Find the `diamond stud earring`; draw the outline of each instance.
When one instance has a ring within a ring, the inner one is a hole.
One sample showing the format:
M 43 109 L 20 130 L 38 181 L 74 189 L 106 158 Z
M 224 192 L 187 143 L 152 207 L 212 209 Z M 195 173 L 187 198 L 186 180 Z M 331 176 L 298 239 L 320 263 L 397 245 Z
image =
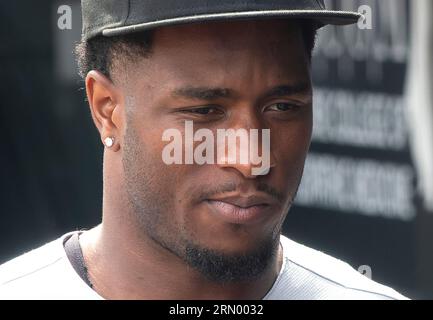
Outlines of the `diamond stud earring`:
M 108 137 L 104 139 L 104 143 L 106 147 L 111 148 L 114 144 L 114 138 L 110 137 Z

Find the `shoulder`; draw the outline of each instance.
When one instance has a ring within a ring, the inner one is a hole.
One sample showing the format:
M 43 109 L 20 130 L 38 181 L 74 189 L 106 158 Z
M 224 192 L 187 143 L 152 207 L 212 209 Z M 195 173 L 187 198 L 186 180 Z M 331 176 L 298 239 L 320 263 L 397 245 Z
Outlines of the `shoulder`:
M 74 233 L 69 233 L 61 237 L 36 249 L 26 253 L 16 258 L 11 260 L 0 266 L 0 299 L 68 299 L 73 298 L 75 293 L 82 292 L 84 284 L 74 270 L 67 257 L 63 247 L 63 241 Z
M 313 249 L 281 236 L 281 243 L 283 247 L 284 260 L 282 270 L 273 287 L 266 298 L 273 299 L 367 299 L 373 300 L 378 299 L 387 299 L 392 300 L 407 299 L 396 291 L 388 287 L 375 282 L 363 275 L 346 263 L 319 251 Z

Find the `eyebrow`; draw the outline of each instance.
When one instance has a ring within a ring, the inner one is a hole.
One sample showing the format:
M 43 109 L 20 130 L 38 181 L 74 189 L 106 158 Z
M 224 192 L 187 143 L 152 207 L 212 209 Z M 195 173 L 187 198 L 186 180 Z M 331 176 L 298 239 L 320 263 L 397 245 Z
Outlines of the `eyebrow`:
M 190 87 L 180 88 L 175 90 L 172 94 L 173 97 L 181 97 L 185 98 L 201 100 L 205 100 L 209 101 L 224 98 L 231 98 L 235 96 L 234 91 L 230 89 L 226 88 L 218 88 L 198 87 L 194 87 L 188 86 Z
M 172 96 L 198 100 L 202 100 L 211 101 L 219 99 L 223 99 L 234 98 L 237 96 L 234 90 L 227 88 L 196 87 L 188 86 L 189 87 L 180 88 L 173 91 Z M 294 85 L 282 85 L 272 88 L 259 98 L 264 99 L 270 97 L 280 97 L 292 95 L 297 94 L 303 94 L 307 93 L 311 91 L 311 85 L 308 83 L 301 83 Z
M 311 84 L 307 83 L 298 83 L 300 84 L 292 85 L 283 85 L 275 87 L 270 90 L 260 97 L 262 98 L 262 99 L 270 97 L 279 97 L 288 96 L 296 94 L 306 94 L 310 92 L 311 90 Z

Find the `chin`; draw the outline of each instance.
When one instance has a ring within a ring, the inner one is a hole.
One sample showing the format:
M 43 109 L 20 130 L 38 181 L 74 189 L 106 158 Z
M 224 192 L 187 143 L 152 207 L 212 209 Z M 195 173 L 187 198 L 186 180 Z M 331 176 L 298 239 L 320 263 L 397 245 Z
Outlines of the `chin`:
M 212 281 L 224 283 L 225 282 L 232 282 L 252 280 L 260 276 L 270 265 L 276 256 L 278 249 L 278 242 L 271 238 L 251 246 L 240 246 L 236 243 L 231 243 L 231 248 L 220 247 L 216 248 L 211 246 L 204 246 L 191 243 L 187 244 L 184 258 L 189 265 L 197 270 Z

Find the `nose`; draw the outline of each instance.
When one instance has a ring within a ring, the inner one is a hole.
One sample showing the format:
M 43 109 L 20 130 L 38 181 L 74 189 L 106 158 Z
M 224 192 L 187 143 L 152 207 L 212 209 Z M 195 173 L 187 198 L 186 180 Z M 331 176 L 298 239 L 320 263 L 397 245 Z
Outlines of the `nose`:
M 276 160 L 271 149 L 270 130 L 263 125 L 256 115 L 252 112 L 245 111 L 237 116 L 234 120 L 230 122 L 228 129 L 217 129 L 217 165 L 225 170 L 234 170 L 241 174 L 244 178 L 252 179 L 269 174 L 271 168 L 276 167 Z
M 227 170 L 233 169 L 240 173 L 244 178 L 249 179 L 255 179 L 261 176 L 269 175 L 271 169 L 276 166 L 276 162 L 271 152 L 270 162 L 269 166 L 266 165 L 262 166 L 258 166 L 251 162 L 245 163 L 247 164 L 236 162 L 238 163 L 231 163 L 222 157 L 221 161 L 216 165 Z

